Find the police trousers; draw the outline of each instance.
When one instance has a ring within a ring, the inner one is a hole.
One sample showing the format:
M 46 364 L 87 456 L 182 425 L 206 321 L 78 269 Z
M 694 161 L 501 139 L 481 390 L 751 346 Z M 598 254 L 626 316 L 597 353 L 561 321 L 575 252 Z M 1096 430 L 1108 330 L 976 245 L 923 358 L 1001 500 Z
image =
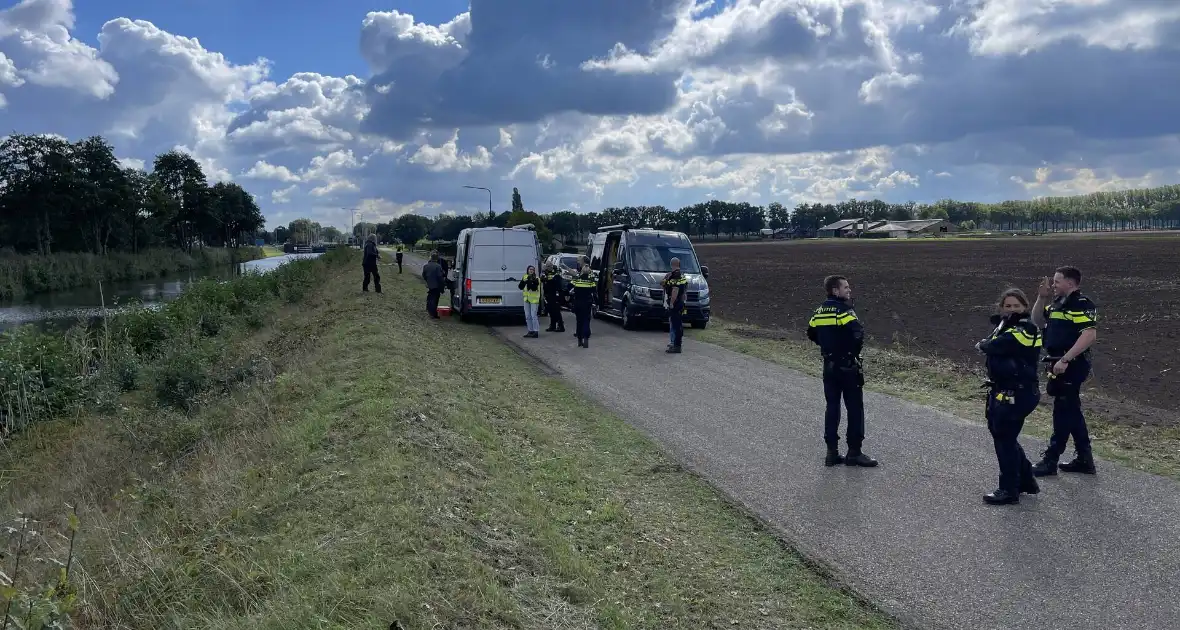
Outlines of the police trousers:
M 1066 450 L 1068 440 L 1072 435 L 1074 442 L 1074 447 L 1079 455 L 1091 456 L 1091 442 L 1081 405 L 1080 394 L 1081 387 L 1089 375 L 1091 367 L 1089 362 L 1083 359 L 1076 359 L 1069 363 L 1065 373 L 1048 379 L 1046 392 L 1054 398 L 1053 407 L 1053 429 L 1045 457 L 1056 462 Z
M 846 436 L 849 453 L 855 454 L 860 452 L 865 432 L 865 422 L 863 400 L 863 373 L 859 365 L 851 359 L 824 359 L 823 382 L 826 403 L 824 441 L 829 449 L 836 449 L 840 443 L 838 431 L 841 418 L 841 398 L 848 414 Z
M 670 343 L 675 347 L 681 347 L 682 343 L 684 328 L 684 316 L 682 310 L 673 308 L 669 313 L 669 321 Z
M 1032 466 L 1018 440 L 1026 419 L 1036 408 L 1040 400 L 1040 391 L 1034 388 L 1020 389 L 1001 389 L 993 386 L 989 391 L 985 414 L 989 431 L 992 436 L 999 467 L 999 488 L 1014 494 L 1019 494 L 1021 487 L 1033 478 Z
M 578 339 L 588 339 L 591 335 L 591 329 L 592 309 L 590 305 L 578 305 L 574 304 L 574 312 L 576 319 L 576 335 Z
M 549 331 L 564 331 L 564 323 L 560 295 L 555 294 L 547 294 L 545 298 L 545 306 L 550 322 Z
M 369 290 L 369 286 L 371 279 L 374 283 L 376 292 L 381 293 L 381 281 L 377 263 L 375 262 L 363 264 L 363 270 L 364 274 L 363 281 L 362 290 L 366 292 Z

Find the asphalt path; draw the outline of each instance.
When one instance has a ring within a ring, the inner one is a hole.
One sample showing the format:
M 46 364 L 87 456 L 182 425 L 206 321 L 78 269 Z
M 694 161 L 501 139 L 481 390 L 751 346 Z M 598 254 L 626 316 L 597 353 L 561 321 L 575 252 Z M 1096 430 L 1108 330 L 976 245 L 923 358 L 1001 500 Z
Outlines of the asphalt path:
M 522 339 L 523 325 L 491 329 L 519 351 L 548 367 L 647 434 L 685 465 L 764 520 L 799 551 L 906 624 L 918 628 L 1041 629 L 1105 629 L 1180 628 L 1180 483 L 1100 461 L 1098 476 L 1068 475 L 1042 479 L 1040 495 L 1025 495 L 1017 506 L 987 506 L 980 497 L 996 487 L 997 468 L 987 428 L 934 409 L 866 391 L 867 427 L 864 451 L 882 461 L 878 468 L 823 467 L 823 391 L 818 379 L 712 345 L 685 339 L 683 355 L 665 355 L 666 331 L 623 331 L 617 323 L 595 319 L 590 349 L 578 348 L 570 325 L 564 334 L 542 332 L 540 339 Z M 1040 452 L 1044 443 L 1026 438 L 1021 440 L 1030 456 Z

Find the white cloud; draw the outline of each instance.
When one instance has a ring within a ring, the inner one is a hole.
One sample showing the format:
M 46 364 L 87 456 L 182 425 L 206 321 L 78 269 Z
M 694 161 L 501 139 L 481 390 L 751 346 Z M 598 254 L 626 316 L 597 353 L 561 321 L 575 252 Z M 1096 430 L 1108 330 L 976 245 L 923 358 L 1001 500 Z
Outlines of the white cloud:
M 233 58 L 202 46 L 202 33 L 168 33 L 150 22 L 112 15 L 97 33 L 75 33 L 74 5 L 68 0 L 26 0 L 0 12 L 0 104 L 8 132 L 56 132 L 74 139 L 99 132 L 113 140 L 125 166 L 149 166 L 157 153 L 177 147 L 192 151 L 212 181 L 235 178 L 256 196 L 274 226 L 304 215 L 344 228 L 352 220 L 347 208 L 385 220 L 411 212 L 430 214 L 487 210 L 487 194 L 464 185 L 492 188 L 495 210 L 507 210 L 512 188 L 519 186 L 527 208 L 543 212 L 631 204 L 687 205 L 710 197 L 783 204 L 874 197 L 897 201 L 960 197 L 987 201 L 1168 183 L 1180 176 L 1180 95 L 1166 89 L 1166 76 L 1180 76 L 1180 3 L 1115 0 L 736 0 L 725 4 L 690 0 L 657 0 L 606 6 L 570 0 L 471 0 L 472 9 L 440 24 L 424 24 L 402 11 L 371 12 L 357 23 L 357 41 L 316 45 L 358 47 L 368 67 L 339 78 L 309 71 L 275 77 L 269 60 Z M 292 34 L 295 47 L 312 34 Z

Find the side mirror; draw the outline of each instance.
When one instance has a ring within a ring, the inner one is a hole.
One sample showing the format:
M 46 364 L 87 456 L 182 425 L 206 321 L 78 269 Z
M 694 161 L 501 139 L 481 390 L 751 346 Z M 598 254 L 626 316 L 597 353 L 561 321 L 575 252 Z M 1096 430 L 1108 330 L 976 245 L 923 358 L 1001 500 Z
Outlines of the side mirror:
M 701 268 L 702 276 L 707 279 L 709 275 L 709 270 L 708 266 L 706 266 L 702 265 Z
M 626 275 L 624 263 L 621 261 L 614 264 L 613 273 L 615 275 Z

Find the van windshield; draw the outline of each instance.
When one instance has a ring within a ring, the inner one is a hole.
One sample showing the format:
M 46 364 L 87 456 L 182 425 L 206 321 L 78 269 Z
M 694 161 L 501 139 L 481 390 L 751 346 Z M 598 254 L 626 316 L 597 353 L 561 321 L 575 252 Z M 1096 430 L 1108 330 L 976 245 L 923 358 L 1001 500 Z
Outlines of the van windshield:
M 695 274 L 700 273 L 700 268 L 691 249 L 680 247 L 640 245 L 628 247 L 632 270 L 634 271 L 658 273 L 666 273 L 672 270 L 670 262 L 672 258 L 679 258 L 682 272 Z

